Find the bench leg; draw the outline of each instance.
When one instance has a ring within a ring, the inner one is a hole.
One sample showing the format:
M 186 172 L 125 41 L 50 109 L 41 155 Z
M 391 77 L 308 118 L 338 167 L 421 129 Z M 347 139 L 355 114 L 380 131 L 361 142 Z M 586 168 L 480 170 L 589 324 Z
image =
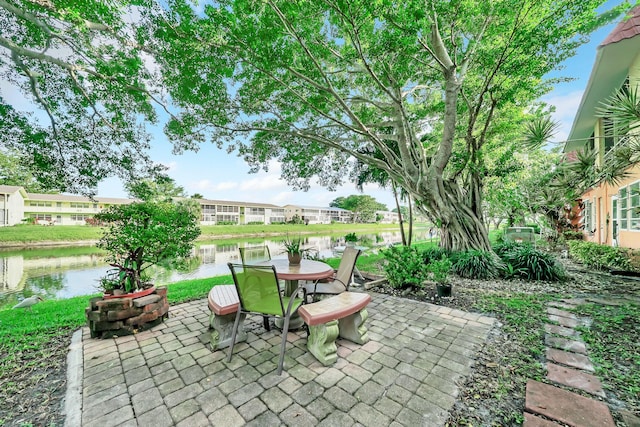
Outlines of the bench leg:
M 337 349 L 335 341 L 339 333 L 338 324 L 337 320 L 334 320 L 327 323 L 313 326 L 309 326 L 309 335 L 307 341 L 307 348 L 316 358 L 319 361 L 325 366 L 335 363 L 337 359 Z
M 364 324 L 368 316 L 368 311 L 364 308 L 359 312 L 355 313 L 339 320 L 339 336 L 343 338 L 358 344 L 366 344 L 369 340 L 366 326 Z
M 210 339 L 212 350 L 222 349 L 230 346 L 231 342 L 232 332 L 236 314 L 235 313 L 219 316 L 214 313 L 211 313 L 210 318 Z M 237 337 L 236 338 L 236 343 L 246 341 L 247 335 L 243 327 L 246 314 L 242 314 L 240 320 Z

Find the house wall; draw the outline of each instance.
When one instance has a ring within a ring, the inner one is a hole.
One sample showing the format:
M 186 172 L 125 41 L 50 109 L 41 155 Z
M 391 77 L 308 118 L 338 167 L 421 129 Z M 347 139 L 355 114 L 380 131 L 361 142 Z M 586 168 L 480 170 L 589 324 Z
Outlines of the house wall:
M 629 177 L 613 186 L 603 183 L 583 194 L 582 200 L 585 205 L 582 214 L 583 219 L 591 216 L 592 220 L 585 224 L 585 240 L 601 244 L 612 245 L 636 249 L 640 248 L 640 213 L 635 214 L 634 203 L 640 202 L 640 192 L 636 195 L 630 193 L 627 197 L 627 211 L 625 219 L 621 216 L 622 204 L 620 197 L 620 188 L 629 188 L 634 185 L 640 188 L 640 166 L 636 166 L 628 170 Z M 613 203 L 616 199 L 617 213 L 613 211 Z M 614 240 L 614 225 L 617 229 L 615 243 Z M 626 227 L 624 223 L 626 219 Z
M 0 208 L 2 211 L 0 214 L 0 226 L 10 226 L 20 224 L 25 215 L 24 214 L 24 199 L 19 190 L 10 194 L 0 194 Z

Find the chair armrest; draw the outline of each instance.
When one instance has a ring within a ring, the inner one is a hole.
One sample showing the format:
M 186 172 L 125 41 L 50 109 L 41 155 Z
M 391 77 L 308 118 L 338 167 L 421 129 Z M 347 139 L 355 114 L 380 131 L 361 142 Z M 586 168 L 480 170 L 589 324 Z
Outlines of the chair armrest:
M 285 315 L 288 316 L 290 315 L 293 303 L 295 300 L 297 296 L 299 291 L 302 290 L 303 292 L 302 304 L 306 303 L 306 289 L 302 286 L 298 286 L 298 288 L 291 294 Z

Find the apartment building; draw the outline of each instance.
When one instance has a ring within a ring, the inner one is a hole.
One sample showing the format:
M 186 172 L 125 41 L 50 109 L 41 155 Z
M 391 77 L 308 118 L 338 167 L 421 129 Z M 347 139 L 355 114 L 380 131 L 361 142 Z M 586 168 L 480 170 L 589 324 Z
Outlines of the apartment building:
M 594 66 L 573 123 L 569 138 L 564 148 L 568 158 L 576 157 L 574 152 L 588 148 L 597 152 L 596 166 L 602 166 L 613 160 L 613 148 L 623 148 L 639 138 L 639 128 L 630 131 L 616 122 L 614 117 L 604 117 L 596 111 L 602 106 L 602 102 L 618 91 L 636 91 L 640 89 L 640 7 L 635 7 L 630 13 L 608 36 L 598 48 Z M 640 248 L 640 165 L 636 164 L 626 169 L 626 176 L 614 185 L 603 181 L 596 183 L 581 196 L 581 219 L 586 240 L 602 244 L 632 248 Z
M 246 224 L 259 223 L 264 224 L 285 223 L 285 209 L 276 205 L 248 202 L 242 202 L 200 199 L 199 201 L 201 208 L 201 225 L 213 225 L 221 223 Z

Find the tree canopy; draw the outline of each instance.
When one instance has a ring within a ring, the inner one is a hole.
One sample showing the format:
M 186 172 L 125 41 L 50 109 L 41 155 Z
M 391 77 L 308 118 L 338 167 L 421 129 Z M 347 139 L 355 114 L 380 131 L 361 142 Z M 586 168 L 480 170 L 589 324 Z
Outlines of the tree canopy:
M 417 207 L 442 228 L 442 244 L 449 249 L 490 249 L 482 212 L 482 188 L 490 149 L 509 141 L 525 119 L 546 113 L 530 105 L 552 87 L 543 77 L 570 56 L 592 30 L 616 17 L 626 4 L 601 15 L 595 11 L 605 0 L 443 0 L 391 2 L 387 0 L 307 1 L 271 0 L 262 1 L 222 0 L 207 4 L 198 12 L 188 0 L 169 0 L 161 6 L 145 1 L 86 2 L 70 5 L 50 1 L 0 0 L 0 17 L 13 37 L 0 37 L 0 47 L 7 52 L 2 72 L 38 104 L 49 120 L 48 127 L 11 107 L 5 98 L 0 99 L 3 129 L 11 134 L 8 144 L 20 147 L 39 170 L 39 177 L 66 189 L 85 190 L 110 173 L 127 175 L 148 167 L 144 151 L 149 142 L 141 123 L 155 121 L 158 107 L 169 119 L 164 129 L 178 150 L 193 149 L 206 140 L 242 155 L 254 170 L 266 167 L 272 158 L 282 162 L 282 175 L 296 188 L 308 188 L 311 176 L 330 189 L 356 174 L 358 162 L 382 171 L 413 198 Z M 172 103 L 168 108 L 162 98 L 165 92 Z
M 482 219 L 482 189 L 486 155 L 491 144 L 502 144 L 522 123 L 511 120 L 552 87 L 543 77 L 576 51 L 586 35 L 621 11 L 599 15 L 596 10 L 604 1 L 510 0 L 491 1 L 447 0 L 393 2 L 368 0 L 297 2 L 271 0 L 263 2 L 224 0 L 205 6 L 203 16 L 197 15 L 184 0 L 169 1 L 171 12 L 158 26 L 166 54 L 158 61 L 168 77 L 169 94 L 183 107 L 181 114 L 166 127 L 175 142 L 188 138 L 213 141 L 239 151 L 254 168 L 264 167 L 274 158 L 283 163 L 283 174 L 295 187 L 306 188 L 312 175 L 329 188 L 337 186 L 357 161 L 379 168 L 413 197 L 417 206 L 442 227 L 443 246 L 454 249 L 491 249 Z
M 46 188 L 93 194 L 98 183 L 107 176 L 119 176 L 126 179 L 151 174 L 160 168 L 152 163 L 147 152 L 151 142 L 143 124 L 156 122 L 158 106 L 163 106 L 161 82 L 154 70 L 152 38 L 144 29 L 149 16 L 159 12 L 153 2 L 132 0 L 67 2 L 54 0 L 31 1 L 27 0 L 0 0 L 0 22 L 3 28 L 0 39 L 2 91 L 0 95 L 0 130 L 3 136 L 0 148 L 13 150 L 21 154 L 20 159 Z

